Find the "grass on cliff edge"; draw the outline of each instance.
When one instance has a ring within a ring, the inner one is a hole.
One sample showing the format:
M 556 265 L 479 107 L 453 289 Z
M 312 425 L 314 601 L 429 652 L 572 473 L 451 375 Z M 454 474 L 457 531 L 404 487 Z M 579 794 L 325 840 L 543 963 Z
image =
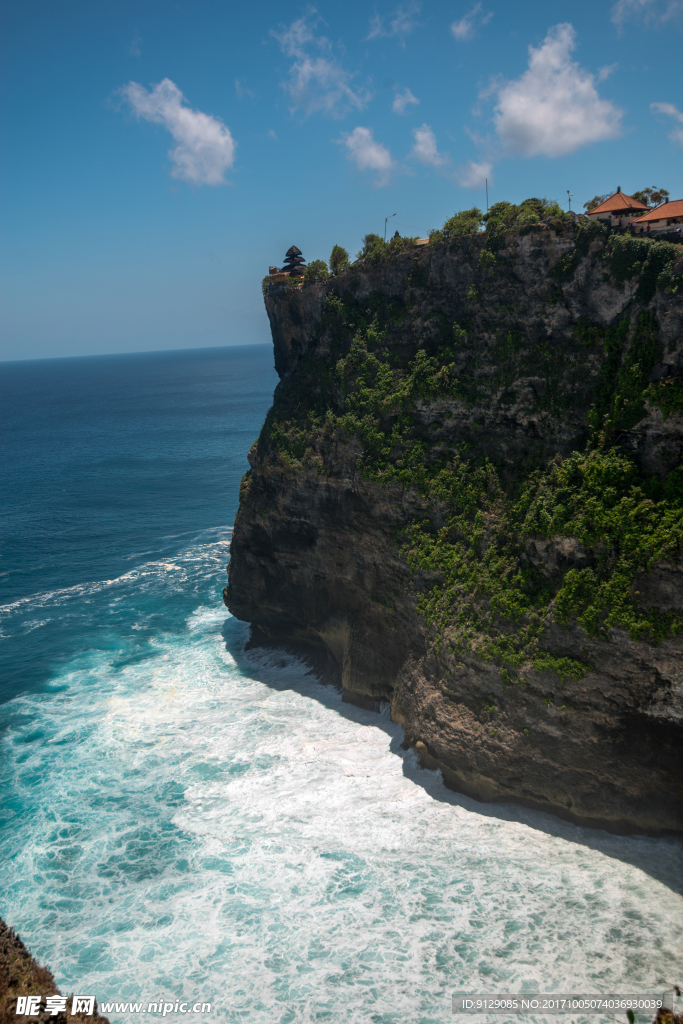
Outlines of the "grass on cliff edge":
M 0 1024 L 16 1024 L 18 1017 L 16 1008 L 18 996 L 40 995 L 42 1008 L 39 1015 L 34 1018 L 36 1023 L 50 1021 L 54 1024 L 103 1024 L 109 1024 L 108 1018 L 101 1017 L 96 1004 L 94 1015 L 79 1012 L 75 1015 L 62 1010 L 56 1013 L 48 1012 L 45 1006 L 45 997 L 60 994 L 50 970 L 39 964 L 31 955 L 19 936 L 0 917 Z M 68 1010 L 72 1009 L 71 997 L 67 1002 Z M 19 1019 L 26 1020 L 26 1015 L 20 1015 Z
M 387 344 L 387 334 L 403 326 L 410 309 L 375 294 L 361 306 L 332 294 L 326 300 L 321 327 L 329 339 L 331 356 L 326 361 L 310 354 L 299 363 L 296 379 L 280 385 L 259 442 L 263 452 L 277 453 L 292 469 L 309 468 L 325 474 L 327 453 L 333 440 L 356 439 L 362 451 L 357 464 L 365 478 L 416 490 L 423 496 L 423 512 L 396 539 L 410 567 L 432 581 L 419 592 L 418 604 L 437 646 L 446 643 L 454 650 L 471 653 L 500 665 L 504 682 L 521 681 L 525 669 L 551 670 L 579 679 L 588 667 L 575 660 L 550 656 L 539 650 L 539 639 L 550 617 L 564 625 L 575 619 L 590 636 L 608 637 L 610 628 L 623 627 L 633 639 L 654 643 L 683 629 L 682 615 L 640 606 L 637 580 L 657 563 L 676 556 L 683 542 L 683 473 L 679 467 L 663 479 L 644 477 L 631 457 L 613 446 L 618 433 L 634 426 L 645 414 L 645 402 L 660 405 L 665 415 L 683 412 L 683 390 L 676 380 L 648 384 L 648 375 L 662 353 L 654 318 L 646 310 L 606 331 L 581 319 L 576 328 L 577 341 L 603 353 L 586 426 L 586 443 L 581 450 L 522 471 L 513 484 L 489 458 L 474 459 L 463 449 L 444 456 L 417 425 L 417 403 L 441 398 L 456 399 L 471 408 L 492 399 L 492 388 L 456 368 L 457 349 L 467 342 L 467 329 L 436 315 L 437 333 L 411 344 Z M 530 555 L 530 545 L 557 547 L 561 537 L 578 546 L 580 568 L 541 572 Z M 524 341 L 508 331 L 495 350 L 510 381 L 522 367 Z M 624 278 L 638 272 L 618 235 L 604 253 L 607 267 Z M 663 275 L 662 259 L 654 249 L 656 277 Z M 643 256 L 638 239 L 641 269 L 653 255 L 652 247 Z M 665 250 L 667 275 L 671 273 L 672 255 Z M 498 389 L 506 382 L 504 373 L 493 383 Z M 659 282 L 672 290 L 670 276 Z

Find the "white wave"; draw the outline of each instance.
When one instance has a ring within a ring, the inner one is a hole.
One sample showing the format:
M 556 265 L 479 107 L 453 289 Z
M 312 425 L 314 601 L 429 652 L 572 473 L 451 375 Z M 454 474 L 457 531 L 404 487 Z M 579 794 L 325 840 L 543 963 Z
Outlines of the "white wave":
M 41 628 L 48 624 L 51 620 L 49 617 L 44 619 L 34 620 L 30 620 L 24 624 L 23 629 L 23 633 L 28 634 L 36 629 Z
M 159 559 L 147 562 L 115 578 L 77 584 L 72 586 L 34 594 L 0 606 L 0 618 L 5 618 L 24 610 L 58 606 L 69 600 L 90 597 L 111 588 L 133 585 L 139 588 L 149 581 L 167 580 L 171 573 L 182 575 L 176 582 L 180 587 L 191 575 L 193 579 L 206 578 L 215 572 L 216 566 L 224 561 L 229 551 L 230 537 L 219 537 L 212 540 L 202 539 L 212 531 L 205 531 L 187 550 L 172 558 Z M 220 533 L 232 533 L 232 527 L 222 527 Z
M 101 652 L 59 674 L 60 692 L 17 700 L 5 708 L 8 728 L 3 749 L 4 790 L 21 806 L 4 846 L 4 914 L 39 956 L 50 963 L 63 990 L 90 990 L 101 1000 L 199 999 L 214 1003 L 213 1020 L 272 1022 L 446 1020 L 455 990 L 637 991 L 682 973 L 683 901 L 633 860 L 677 873 L 681 846 L 673 840 L 609 836 L 561 824 L 549 831 L 546 817 L 531 811 L 485 807 L 446 793 L 436 773 L 421 771 L 412 752 L 399 756 L 401 729 L 388 719 L 342 704 L 337 690 L 319 685 L 296 658 L 280 653 L 243 657 L 244 627 L 220 609 L 199 606 L 188 619 L 186 634 L 156 638 L 150 657 L 121 665 Z

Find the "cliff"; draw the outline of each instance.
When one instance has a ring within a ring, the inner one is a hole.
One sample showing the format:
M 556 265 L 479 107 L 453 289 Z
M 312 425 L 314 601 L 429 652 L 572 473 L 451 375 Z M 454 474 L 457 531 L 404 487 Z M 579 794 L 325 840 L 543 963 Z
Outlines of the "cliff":
M 51 971 L 36 962 L 18 935 L 0 917 L 0 1024 L 16 1024 L 17 1019 L 34 1021 L 38 1024 L 46 1024 L 49 1020 L 53 1024 L 63 1024 L 89 1021 L 93 1024 L 109 1024 L 108 1019 L 99 1015 L 96 1003 L 93 1014 L 65 1012 L 72 1009 L 72 998 L 68 998 L 65 1010 L 61 1010 L 54 1014 L 46 1006 L 46 997 L 60 995 Z M 30 1016 L 17 1013 L 17 1000 L 19 996 L 40 996 L 39 1012 Z
M 280 383 L 242 484 L 224 600 L 234 615 L 253 624 L 255 639 L 308 645 L 338 671 L 346 700 L 375 707 L 385 700 L 426 766 L 441 769 L 447 785 L 481 800 L 513 799 L 581 823 L 622 831 L 683 831 L 682 717 L 683 713 L 683 297 L 681 248 L 558 222 L 535 224 L 523 234 L 497 238 L 490 232 L 381 253 L 356 264 L 342 276 L 292 292 L 278 285 L 265 292 Z

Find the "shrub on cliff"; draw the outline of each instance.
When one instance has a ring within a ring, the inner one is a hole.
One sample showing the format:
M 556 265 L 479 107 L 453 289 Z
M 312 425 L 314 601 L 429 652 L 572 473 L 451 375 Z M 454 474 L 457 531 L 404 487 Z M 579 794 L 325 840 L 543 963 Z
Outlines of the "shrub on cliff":
M 357 260 L 373 265 L 380 263 L 390 256 L 414 248 L 417 237 L 396 235 L 386 242 L 379 236 L 375 234 L 367 234 L 364 239 L 363 246 L 357 256 Z
M 479 232 L 483 223 L 484 215 L 476 206 L 468 210 L 459 211 L 446 221 L 441 229 L 430 231 L 429 236 L 431 241 L 438 241 Z
M 530 198 L 517 205 L 504 201 L 494 204 L 483 218 L 486 224 L 487 248 L 499 248 L 503 246 L 505 236 L 512 233 L 525 234 L 541 221 L 553 217 L 555 227 L 562 227 L 567 223 L 573 224 L 557 203 L 546 199 Z
M 680 276 L 674 274 L 674 269 L 680 257 L 680 250 L 678 246 L 668 242 L 660 241 L 643 236 L 613 235 L 610 239 L 604 258 L 607 263 L 614 278 L 620 283 L 639 275 L 640 279 L 635 296 L 636 300 L 645 306 L 653 297 L 657 288 L 675 293 L 680 282 Z
M 643 419 L 646 402 L 660 406 L 669 417 L 683 408 L 683 389 L 676 378 L 650 383 L 651 369 L 663 356 L 655 315 L 645 310 L 606 329 L 582 317 L 576 327 L 574 356 L 592 360 L 597 351 L 603 352 L 594 380 L 594 403 L 587 416 L 583 446 L 546 463 L 530 454 L 521 465 L 507 468 L 482 454 L 471 453 L 468 439 L 458 451 L 444 452 L 440 436 L 430 437 L 419 416 L 421 402 L 458 401 L 471 412 L 500 404 L 506 388 L 532 368 L 545 382 L 546 397 L 537 399 L 536 409 L 546 409 L 559 424 L 568 408 L 585 398 L 586 376 L 571 377 L 557 367 L 558 349 L 538 346 L 518 329 L 502 332 L 490 349 L 492 377 L 483 381 L 476 364 L 468 366 L 461 358 L 482 339 L 468 310 L 462 309 L 464 327 L 434 309 L 428 333 L 421 328 L 413 346 L 395 342 L 411 323 L 379 292 L 357 301 L 351 297 L 327 296 L 321 320 L 331 347 L 327 365 L 313 354 L 299 362 L 298 378 L 279 389 L 259 442 L 261 452 L 269 448 L 294 471 L 304 468 L 323 472 L 331 437 L 351 439 L 362 449 L 355 464 L 366 479 L 417 491 L 426 503 L 397 538 L 411 570 L 429 575 L 416 604 L 439 643 L 499 664 L 504 685 L 522 682 L 529 669 L 580 678 L 589 667 L 581 661 L 547 655 L 538 645 L 547 621 L 578 622 L 590 635 L 607 637 L 613 628 L 627 629 L 633 639 L 654 643 L 683 631 L 681 610 L 663 611 L 638 604 L 637 579 L 659 562 L 676 557 L 683 548 L 683 469 L 672 470 L 664 479 L 642 473 L 635 458 L 618 445 L 619 437 Z M 546 574 L 525 553 L 530 542 L 572 537 L 586 550 L 581 563 Z M 609 239 L 609 230 L 589 222 L 582 246 L 597 232 Z M 474 306 L 481 298 L 473 282 L 467 305 Z M 631 272 L 627 259 L 619 272 Z
M 561 282 L 567 282 L 572 280 L 579 263 L 588 254 L 591 244 L 595 238 L 607 238 L 610 229 L 602 222 L 586 220 L 580 223 L 576 235 L 575 248 L 559 259 L 551 269 L 549 273 L 552 278 Z
M 397 234 L 391 238 L 387 244 L 388 250 L 391 253 L 400 252 L 414 247 L 417 240 L 417 236 L 400 236 Z
M 503 246 L 505 234 L 513 233 L 525 233 L 532 229 L 539 221 L 554 217 L 556 226 L 562 227 L 571 222 L 557 203 L 546 199 L 530 198 L 517 205 L 504 201 L 494 204 L 485 215 L 476 206 L 469 210 L 460 211 L 446 221 L 441 229 L 431 231 L 429 237 L 432 242 L 477 233 L 486 225 L 487 247 L 492 250 Z
M 307 285 L 328 279 L 330 275 L 326 261 L 321 260 L 313 260 L 308 265 L 304 275 L 304 284 Z
M 333 276 L 338 276 L 346 271 L 350 265 L 349 254 L 344 248 L 338 245 L 334 245 L 329 260 L 329 267 Z
M 364 237 L 362 247 L 357 256 L 357 260 L 366 261 L 372 263 L 379 263 L 385 256 L 388 249 L 387 243 L 378 235 L 373 233 L 369 233 Z

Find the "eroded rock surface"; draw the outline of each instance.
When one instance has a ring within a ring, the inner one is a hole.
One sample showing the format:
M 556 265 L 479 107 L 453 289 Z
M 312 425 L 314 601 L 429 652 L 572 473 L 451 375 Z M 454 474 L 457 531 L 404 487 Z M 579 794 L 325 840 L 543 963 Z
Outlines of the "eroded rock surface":
M 93 1014 L 79 1013 L 72 1015 L 72 999 L 68 996 L 65 1010 L 60 1010 L 54 1013 L 45 1006 L 47 997 L 60 995 L 53 976 L 49 969 L 39 964 L 32 956 L 17 933 L 0 918 L 0 1024 L 16 1024 L 16 1020 L 31 1020 L 40 1024 L 84 1024 L 87 1020 L 93 1024 L 109 1024 L 108 1019 L 100 1015 L 95 1003 Z M 17 1013 L 17 999 L 33 995 L 40 999 L 38 1012 L 30 1016 Z
M 532 666 L 514 686 L 498 662 L 459 648 L 445 627 L 440 634 L 418 609 L 420 597 L 442 581 L 439 574 L 416 569 L 401 539 L 407 526 L 425 519 L 436 533 L 447 520 L 448 508 L 395 478 L 371 479 L 363 470 L 361 437 L 331 429 L 306 438 L 306 457 L 297 460 L 274 447 L 269 422 L 248 456 L 252 468 L 243 481 L 225 596 L 228 609 L 273 641 L 305 643 L 335 664 L 347 699 L 367 706 L 386 701 L 425 765 L 442 769 L 447 784 L 481 800 L 512 799 L 583 823 L 621 831 L 683 831 L 682 723 L 683 719 L 683 638 L 676 630 L 660 641 L 632 637 L 620 627 L 590 636 L 575 620 L 560 625 L 549 606 L 538 642 L 539 655 L 573 659 L 587 667 L 580 680 Z M 327 371 L 339 356 L 338 344 L 325 320 L 325 301 L 330 294 L 361 306 L 374 297 L 402 307 L 385 332 L 388 355 L 437 344 L 444 324 L 467 324 L 466 337 L 448 358 L 475 389 L 461 397 L 452 393 L 417 399 L 412 411 L 414 436 L 425 440 L 426 459 L 448 458 L 453 452 L 494 460 L 512 494 L 524 466 L 541 467 L 586 445 L 589 414 L 605 378 L 607 343 L 576 340 L 582 323 L 604 331 L 628 319 L 631 330 L 642 310 L 634 301 L 638 278 L 617 285 L 601 260 L 601 243 L 594 243 L 569 282 L 559 285 L 550 271 L 575 243 L 549 229 L 511 239 L 492 270 L 479 261 L 482 239 L 430 246 L 292 293 L 275 286 L 266 296 L 278 371 L 290 405 L 300 409 L 317 400 L 310 383 L 319 367 Z M 634 460 L 640 473 L 664 479 L 681 464 L 683 418 L 646 403 L 638 423 L 613 433 L 610 443 Z M 551 582 L 591 564 L 592 553 L 576 536 L 527 536 L 517 557 Z M 665 613 L 683 613 L 683 561 L 674 559 L 641 570 L 632 587 L 636 604 Z M 666 364 L 666 376 L 683 374 L 683 302 L 680 295 L 658 290 L 646 313 L 659 329 L 657 364 Z M 500 362 L 510 358 L 507 347 L 525 352 L 512 379 L 501 379 Z M 487 595 L 469 596 L 484 609 Z

